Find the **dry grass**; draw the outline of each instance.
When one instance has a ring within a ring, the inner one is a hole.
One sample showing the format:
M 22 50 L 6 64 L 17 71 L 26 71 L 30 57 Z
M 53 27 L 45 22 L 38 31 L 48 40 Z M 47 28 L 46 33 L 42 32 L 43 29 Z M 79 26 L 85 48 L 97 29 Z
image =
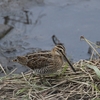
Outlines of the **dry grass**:
M 76 73 L 72 72 L 68 67 L 61 75 L 47 76 L 43 83 L 41 82 L 39 77 L 35 76 L 32 76 L 32 72 L 24 73 L 26 74 L 22 73 L 19 75 L 14 75 L 13 72 L 8 75 L 4 75 L 6 76 L 0 78 L 0 100 L 100 100 L 97 98 L 100 98 L 100 80 L 94 72 L 94 71 L 90 69 L 83 65 L 89 63 L 93 64 L 96 64 L 91 61 L 81 60 L 73 65 L 75 66 L 75 67 L 77 71 Z

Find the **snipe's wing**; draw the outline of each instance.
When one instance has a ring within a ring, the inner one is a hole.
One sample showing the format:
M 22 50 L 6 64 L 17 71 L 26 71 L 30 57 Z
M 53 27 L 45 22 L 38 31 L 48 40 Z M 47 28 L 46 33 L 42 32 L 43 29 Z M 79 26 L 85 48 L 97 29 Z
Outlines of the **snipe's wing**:
M 51 58 L 47 58 L 43 56 L 39 56 L 41 57 L 35 57 L 31 59 L 27 62 L 27 66 L 32 69 L 34 70 L 35 69 L 39 69 L 49 66 L 49 65 L 52 66 L 54 65 L 54 60 Z
M 46 51 L 42 51 L 42 52 L 35 53 L 26 55 L 27 59 L 31 59 L 43 57 L 51 58 L 52 56 L 50 51 L 44 52 Z

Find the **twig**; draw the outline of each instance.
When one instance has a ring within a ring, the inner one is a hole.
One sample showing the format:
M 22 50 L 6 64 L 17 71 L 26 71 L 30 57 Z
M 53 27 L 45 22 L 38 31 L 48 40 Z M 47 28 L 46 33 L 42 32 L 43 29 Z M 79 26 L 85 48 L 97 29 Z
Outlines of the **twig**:
M 58 86 L 67 82 L 67 80 L 65 80 L 61 82 L 56 85 L 53 86 L 47 89 L 45 89 L 41 91 L 37 92 L 38 93 L 42 93 L 52 89 Z
M 7 75 L 7 74 L 1 64 L 0 63 L 0 68 L 1 68 L 5 75 Z
M 79 84 L 83 84 L 89 86 L 90 86 L 88 83 L 84 82 L 82 82 L 74 80 L 68 79 L 68 80 Z
M 91 61 L 93 59 L 94 51 L 93 49 L 90 59 Z
M 13 73 L 18 69 L 16 67 L 14 70 L 10 72 L 7 76 L 11 75 Z
M 71 91 L 68 95 L 65 100 L 68 100 L 69 96 L 78 88 L 75 88 L 75 89 Z
M 30 85 L 31 85 L 27 80 L 22 71 L 21 73 L 25 81 Z
M 86 41 L 89 45 L 96 53 L 100 58 L 100 55 L 96 50 L 91 44 L 89 41 L 90 40 L 88 40 L 83 36 L 80 37 L 80 38 Z

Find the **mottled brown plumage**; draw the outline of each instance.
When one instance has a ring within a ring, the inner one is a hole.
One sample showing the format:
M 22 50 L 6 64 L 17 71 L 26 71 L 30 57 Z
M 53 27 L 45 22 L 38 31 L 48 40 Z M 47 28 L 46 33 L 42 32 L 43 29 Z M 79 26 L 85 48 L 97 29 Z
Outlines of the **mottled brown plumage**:
M 56 45 L 51 51 L 44 52 L 40 52 L 31 54 L 24 56 L 19 56 L 14 60 L 13 61 L 17 62 L 23 65 L 27 66 L 32 69 L 34 69 L 32 70 L 36 73 L 34 74 L 38 74 L 43 75 L 53 73 L 60 69 L 62 66 L 65 58 L 66 59 L 68 60 L 65 55 L 65 50 L 64 46 L 59 44 L 60 45 Z M 71 67 L 74 71 L 75 71 L 72 65 L 70 64 Z M 70 63 L 69 61 L 66 62 Z

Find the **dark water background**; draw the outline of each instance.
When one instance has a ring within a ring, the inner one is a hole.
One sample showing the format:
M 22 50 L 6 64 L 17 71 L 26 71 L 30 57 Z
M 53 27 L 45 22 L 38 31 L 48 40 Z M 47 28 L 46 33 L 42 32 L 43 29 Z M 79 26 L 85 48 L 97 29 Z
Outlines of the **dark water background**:
M 21 66 L 21 65 L 13 63 L 11 60 L 12 59 L 19 55 L 24 55 L 27 53 L 35 51 L 39 49 L 46 50 L 51 50 L 54 45 L 51 38 L 51 37 L 54 33 L 58 38 L 65 46 L 67 50 L 67 55 L 75 61 L 77 61 L 81 59 L 88 59 L 89 55 L 87 54 L 88 48 L 89 47 L 84 41 L 80 41 L 80 36 L 84 36 L 85 37 L 93 42 L 99 41 L 100 39 L 100 0 L 1 0 L 0 3 L 0 23 L 4 25 L 4 18 L 5 16 L 9 16 L 9 20 L 6 25 L 10 25 L 14 27 L 14 29 L 3 38 L 0 41 L 1 52 L 0 57 L 0 62 L 4 68 L 13 69 L 17 67 L 16 73 L 19 73 L 23 71 L 26 71 L 26 68 Z

